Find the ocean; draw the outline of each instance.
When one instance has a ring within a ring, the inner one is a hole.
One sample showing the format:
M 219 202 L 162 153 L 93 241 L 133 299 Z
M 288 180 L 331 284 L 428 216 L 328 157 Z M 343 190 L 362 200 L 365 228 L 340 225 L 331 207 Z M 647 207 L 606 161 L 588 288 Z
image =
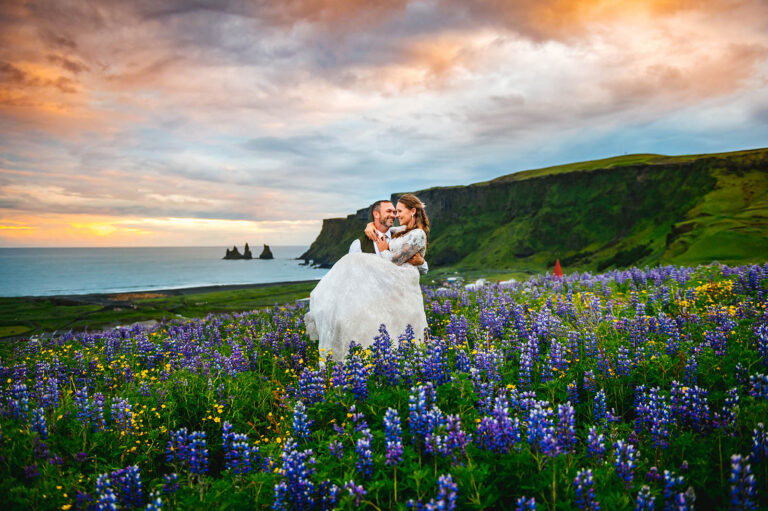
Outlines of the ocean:
M 39 296 L 126 292 L 218 285 L 263 283 L 320 279 L 328 270 L 300 265 L 301 261 L 295 259 L 306 250 L 307 246 L 271 246 L 275 260 L 222 260 L 226 247 L 141 247 L 119 248 L 0 248 L 0 296 Z M 256 258 L 261 252 L 262 246 L 258 244 L 251 249 Z M 241 253 L 244 247 L 238 246 Z

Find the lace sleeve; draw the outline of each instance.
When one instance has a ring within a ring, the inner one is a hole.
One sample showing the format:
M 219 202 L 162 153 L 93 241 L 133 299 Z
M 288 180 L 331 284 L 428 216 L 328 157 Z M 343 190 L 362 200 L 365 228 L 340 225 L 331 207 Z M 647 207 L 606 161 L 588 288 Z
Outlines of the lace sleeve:
M 381 255 L 395 264 L 401 265 L 408 261 L 412 256 L 419 252 L 423 252 L 426 247 L 426 235 L 422 229 L 414 229 L 404 236 L 402 243 L 393 250 L 388 250 L 381 252 Z
M 391 234 L 394 234 L 403 230 L 407 227 L 402 225 L 400 226 L 396 226 L 390 227 L 389 231 L 390 231 Z

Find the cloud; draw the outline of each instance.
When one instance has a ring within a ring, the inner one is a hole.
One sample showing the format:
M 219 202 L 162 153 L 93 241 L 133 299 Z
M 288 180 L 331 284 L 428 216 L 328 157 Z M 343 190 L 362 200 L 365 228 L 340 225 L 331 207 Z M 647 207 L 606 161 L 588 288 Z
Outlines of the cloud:
M 284 2 L 148 0 L 93 3 L 34 1 L 0 3 L 0 206 L 29 219 L 35 215 L 74 219 L 76 215 L 115 219 L 187 218 L 240 222 L 318 221 L 326 216 L 343 216 L 390 192 L 481 181 L 516 170 L 624 152 L 628 145 L 649 152 L 674 149 L 677 153 L 727 150 L 768 136 L 764 101 L 758 100 L 768 81 L 768 4 L 759 0 L 672 1 L 532 0 L 425 1 L 288 0 Z M 160 229 L 145 221 L 139 229 Z

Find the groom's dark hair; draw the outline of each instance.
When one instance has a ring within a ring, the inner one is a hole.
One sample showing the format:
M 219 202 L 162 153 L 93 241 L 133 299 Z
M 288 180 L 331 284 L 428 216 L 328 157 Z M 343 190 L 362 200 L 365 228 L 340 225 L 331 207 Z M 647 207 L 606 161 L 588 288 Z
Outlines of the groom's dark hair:
M 374 219 L 373 214 L 374 211 L 380 211 L 380 205 L 384 202 L 389 202 L 391 203 L 392 201 L 388 199 L 381 199 L 383 200 L 378 200 L 372 204 L 370 210 L 369 215 L 370 213 L 370 219 L 372 220 Z

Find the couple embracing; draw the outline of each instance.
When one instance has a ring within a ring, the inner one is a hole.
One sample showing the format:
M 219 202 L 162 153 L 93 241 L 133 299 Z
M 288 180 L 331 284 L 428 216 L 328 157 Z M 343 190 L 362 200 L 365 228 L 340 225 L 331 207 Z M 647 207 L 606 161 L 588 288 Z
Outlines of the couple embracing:
M 382 322 L 393 337 L 403 333 L 408 325 L 412 327 L 417 340 L 421 340 L 427 326 L 418 274 L 427 272 L 425 257 L 430 224 L 423 204 L 414 194 L 405 194 L 399 198 L 396 207 L 390 201 L 379 201 L 372 206 L 373 222 L 368 224 L 363 235 L 352 243 L 349 253 L 341 258 L 321 280 L 310 295 L 310 309 L 304 319 L 310 340 L 318 340 L 322 356 L 331 352 L 336 360 L 342 360 L 347 353 L 351 340 L 365 347 L 371 346 Z M 400 225 L 392 228 L 396 214 Z

